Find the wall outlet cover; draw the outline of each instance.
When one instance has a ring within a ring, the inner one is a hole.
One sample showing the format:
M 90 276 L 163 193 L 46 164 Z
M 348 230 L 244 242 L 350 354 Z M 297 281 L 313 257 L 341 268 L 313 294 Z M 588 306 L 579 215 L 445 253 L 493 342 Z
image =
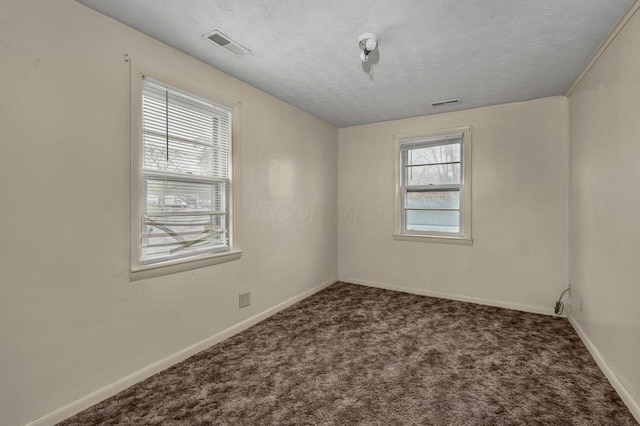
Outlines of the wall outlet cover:
M 247 292 L 239 294 L 239 308 L 242 308 L 250 305 L 250 292 Z

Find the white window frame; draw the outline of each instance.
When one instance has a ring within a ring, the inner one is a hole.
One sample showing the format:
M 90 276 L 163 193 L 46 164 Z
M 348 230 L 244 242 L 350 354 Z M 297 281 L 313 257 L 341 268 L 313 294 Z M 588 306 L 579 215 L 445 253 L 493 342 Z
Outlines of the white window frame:
M 130 281 L 134 281 L 213 265 L 240 259 L 242 252 L 238 243 L 238 219 L 235 213 L 238 209 L 238 201 L 234 195 L 238 192 L 239 184 L 235 170 L 239 161 L 237 145 L 239 137 L 239 128 L 240 102 L 231 100 L 192 79 L 177 76 L 169 72 L 131 61 L 131 160 L 130 197 L 131 201 L 130 238 Z M 236 105 L 232 107 L 225 107 L 231 110 L 231 123 L 229 143 L 229 151 L 230 159 L 228 165 L 229 182 L 228 191 L 228 225 L 229 249 L 221 252 L 199 254 L 191 256 L 146 264 L 141 263 L 142 170 L 143 133 L 142 128 L 143 119 L 142 112 L 143 81 L 145 77 L 164 83 L 171 87 L 190 93 L 219 105 Z M 210 99 L 217 99 L 217 102 Z
M 471 166 L 472 140 L 472 126 L 461 127 L 400 134 L 394 135 L 395 188 L 394 229 L 393 235 L 395 240 L 406 241 L 416 241 L 470 245 L 473 243 L 471 230 L 472 206 Z M 404 184 L 403 170 L 404 166 L 401 146 L 403 142 L 414 140 L 422 140 L 434 139 L 434 145 L 438 145 L 438 140 L 443 140 L 453 135 L 462 135 L 461 154 L 460 210 L 460 232 L 455 234 L 440 232 L 426 232 L 407 230 L 405 226 L 405 198 L 406 190 Z

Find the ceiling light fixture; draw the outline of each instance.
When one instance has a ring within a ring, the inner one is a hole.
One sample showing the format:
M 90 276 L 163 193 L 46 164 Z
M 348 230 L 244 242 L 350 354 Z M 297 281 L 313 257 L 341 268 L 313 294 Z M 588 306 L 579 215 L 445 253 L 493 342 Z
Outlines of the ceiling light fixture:
M 370 53 L 375 50 L 378 46 L 378 42 L 377 35 L 372 33 L 363 33 L 358 38 L 358 43 L 359 47 L 362 51 L 360 57 L 363 62 L 368 62 Z

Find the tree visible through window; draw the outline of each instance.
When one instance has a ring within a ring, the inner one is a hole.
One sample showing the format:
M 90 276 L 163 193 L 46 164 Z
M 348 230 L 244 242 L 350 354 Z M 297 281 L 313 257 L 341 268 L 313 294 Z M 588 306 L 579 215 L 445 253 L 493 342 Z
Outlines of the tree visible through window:
M 421 139 L 402 140 L 400 145 L 402 162 L 402 233 L 409 233 L 458 236 L 462 235 L 462 194 L 463 190 L 462 167 L 463 157 L 462 153 L 463 135 L 458 135 L 444 137 Z

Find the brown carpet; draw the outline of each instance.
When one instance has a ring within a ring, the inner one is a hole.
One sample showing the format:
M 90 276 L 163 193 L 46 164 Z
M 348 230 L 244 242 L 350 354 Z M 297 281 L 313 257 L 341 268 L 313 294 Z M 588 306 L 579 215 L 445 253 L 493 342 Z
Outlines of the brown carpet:
M 632 416 L 608 382 L 566 319 L 338 283 L 252 327 L 64 421 L 62 425 L 469 425 L 637 425 Z

